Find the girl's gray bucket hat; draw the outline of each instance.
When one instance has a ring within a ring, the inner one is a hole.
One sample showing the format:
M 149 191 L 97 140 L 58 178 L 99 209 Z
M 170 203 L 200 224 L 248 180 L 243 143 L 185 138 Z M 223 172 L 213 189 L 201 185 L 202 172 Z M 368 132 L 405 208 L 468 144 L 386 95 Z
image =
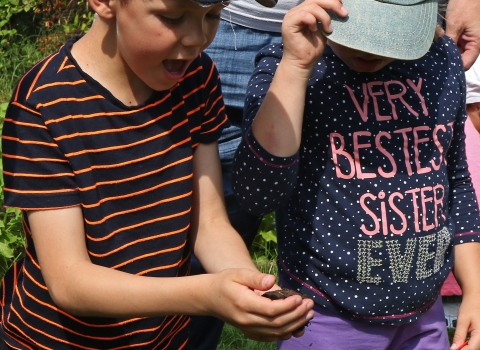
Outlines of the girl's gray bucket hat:
M 332 33 L 325 34 L 329 40 L 347 47 L 385 57 L 407 60 L 417 59 L 426 54 L 433 42 L 437 20 L 438 2 L 435 0 L 343 0 L 343 4 L 349 13 L 346 18 L 341 18 L 331 11 L 329 13 L 332 19 Z

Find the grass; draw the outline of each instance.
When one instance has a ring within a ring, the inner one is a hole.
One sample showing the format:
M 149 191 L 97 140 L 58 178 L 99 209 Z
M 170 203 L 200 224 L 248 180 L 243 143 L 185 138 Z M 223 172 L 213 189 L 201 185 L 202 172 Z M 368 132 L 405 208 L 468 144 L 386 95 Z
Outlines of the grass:
M 220 342 L 216 350 L 276 350 L 276 342 L 267 343 L 254 341 L 245 337 L 238 329 L 228 324 L 225 324 L 222 334 Z
M 255 264 L 260 271 L 264 273 L 272 274 L 278 277 L 276 259 L 277 255 L 276 244 L 276 235 L 274 231 L 275 225 L 275 218 L 273 213 L 267 215 L 263 218 L 257 235 L 250 249 L 250 253 Z M 276 342 L 267 343 L 254 341 L 248 338 L 238 329 L 228 324 L 225 324 L 217 350 L 276 350 Z

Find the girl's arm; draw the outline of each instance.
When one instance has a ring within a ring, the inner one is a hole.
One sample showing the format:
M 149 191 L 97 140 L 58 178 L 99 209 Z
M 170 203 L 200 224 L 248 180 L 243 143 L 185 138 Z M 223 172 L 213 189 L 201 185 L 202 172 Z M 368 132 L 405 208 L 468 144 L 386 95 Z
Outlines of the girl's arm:
M 337 0 L 308 0 L 287 12 L 282 25 L 283 55 L 272 82 L 263 102 L 256 115 L 252 125 L 253 134 L 263 148 L 274 156 L 287 157 L 296 153 L 300 146 L 305 97 L 308 81 L 315 65 L 324 51 L 327 39 L 318 28 L 320 22 L 325 32 L 331 32 L 330 24 L 331 20 L 326 10 L 332 10 L 341 16 L 346 16 L 347 12 L 342 6 L 341 2 Z
M 467 350 L 480 350 L 480 242 L 469 242 L 455 245 L 455 255 L 454 274 L 458 282 L 462 289 L 462 302 L 458 314 L 457 326 L 453 340 L 451 349 L 455 349 L 465 342 L 468 333 L 470 336 L 469 344 L 462 349 Z

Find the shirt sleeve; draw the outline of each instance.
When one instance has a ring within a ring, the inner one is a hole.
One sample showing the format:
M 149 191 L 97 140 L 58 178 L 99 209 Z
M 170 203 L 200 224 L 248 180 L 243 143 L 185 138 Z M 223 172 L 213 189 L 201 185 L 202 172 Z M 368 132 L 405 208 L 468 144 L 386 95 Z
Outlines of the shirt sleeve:
M 67 160 L 52 136 L 39 111 L 19 101 L 12 101 L 8 108 L 4 122 L 2 140 L 2 149 L 5 205 L 22 209 L 49 209 L 66 207 L 78 205 L 80 201 L 75 176 Z
M 270 85 L 282 52 L 281 45 L 277 44 L 266 47 L 260 51 L 256 58 L 256 67 L 247 89 L 243 122 L 243 135 L 235 156 L 233 163 L 232 178 L 233 190 L 243 208 L 253 214 L 258 215 L 264 215 L 283 206 L 289 199 L 295 187 L 298 169 L 299 152 L 290 157 L 276 157 L 262 148 L 252 133 L 251 128 L 253 120 L 261 105 Z
M 472 184 L 467 162 L 465 143 L 465 123 L 467 116 L 465 109 L 466 90 L 465 75 L 463 69 L 458 69 L 457 77 L 460 81 L 460 85 L 463 89 L 460 94 L 462 101 L 459 105 L 461 106 L 457 112 L 456 120 L 453 126 L 453 137 L 446 156 L 447 166 L 447 172 L 449 180 L 449 205 L 450 215 L 455 224 L 455 228 L 454 244 L 470 242 L 480 242 L 480 219 L 478 205 L 476 198 L 475 191 Z M 459 58 L 455 58 L 456 63 L 454 67 L 463 67 L 462 63 Z
M 229 123 L 225 110 L 225 106 L 222 93 L 219 74 L 213 62 L 206 53 L 202 53 L 201 57 L 202 73 L 203 96 L 205 103 L 203 110 L 203 119 L 201 122 L 200 131 L 198 137 L 198 142 L 203 143 L 210 143 L 218 140 L 222 131 Z

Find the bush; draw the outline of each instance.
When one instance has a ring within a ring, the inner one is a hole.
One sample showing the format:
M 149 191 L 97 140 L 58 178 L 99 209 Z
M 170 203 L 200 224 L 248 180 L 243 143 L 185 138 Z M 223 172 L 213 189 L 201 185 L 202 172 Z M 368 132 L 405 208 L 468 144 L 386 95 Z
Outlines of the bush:
M 0 78 L 0 103 L 8 101 L 16 83 L 27 70 L 42 58 L 58 49 L 69 37 L 87 31 L 93 21 L 93 12 L 88 9 L 88 0 L 0 0 L 0 70 L 2 74 Z
M 49 33 L 53 33 L 70 36 L 74 34 L 78 34 L 86 31 L 93 20 L 93 13 L 88 9 L 88 0 L 0 0 L 0 44 L 6 45 L 17 36 L 26 37 L 34 36 L 38 35 L 47 29 Z
M 2 173 L 3 169 L 2 163 L 0 161 L 0 187 L 2 191 L 0 193 L 0 278 L 3 276 L 13 263 L 15 261 L 23 256 L 25 249 L 25 242 L 22 230 L 22 216 L 20 211 L 12 208 L 4 208 L 3 179 Z M 7 103 L 2 103 L 0 106 L 0 131 L 1 131 L 6 110 Z

